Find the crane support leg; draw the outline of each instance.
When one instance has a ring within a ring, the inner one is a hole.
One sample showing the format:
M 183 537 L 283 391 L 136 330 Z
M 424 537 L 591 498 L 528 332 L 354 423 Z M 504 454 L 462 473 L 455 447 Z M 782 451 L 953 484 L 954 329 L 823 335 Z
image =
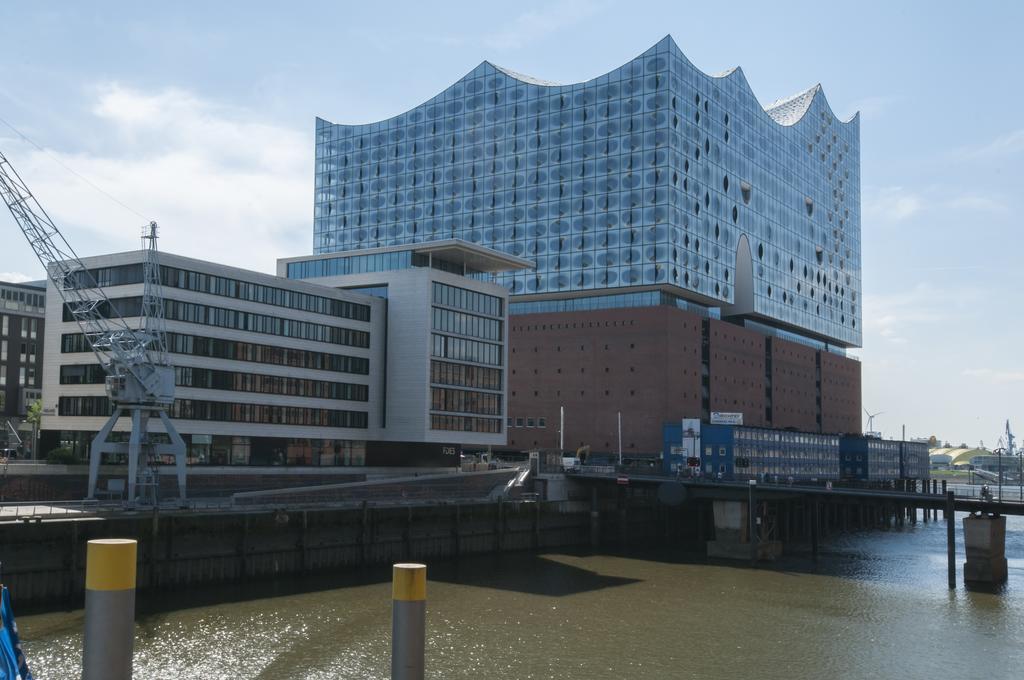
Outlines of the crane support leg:
M 141 447 L 141 438 L 142 434 L 141 427 L 141 411 L 134 407 L 131 411 L 131 430 L 128 448 L 128 462 L 129 468 L 128 472 L 127 487 L 128 490 L 127 497 L 129 503 L 134 503 L 137 501 L 136 494 L 136 488 L 138 479 L 139 467 L 139 459 Z
M 122 409 L 116 408 L 114 412 L 107 421 L 93 440 L 90 449 L 89 472 L 88 489 L 87 500 L 94 500 L 98 477 L 99 468 L 107 439 L 115 424 L 122 414 Z
M 174 456 L 179 495 L 179 500 L 183 505 L 187 500 L 186 490 L 186 449 L 185 444 L 165 411 L 159 411 L 160 418 L 171 441 L 171 451 Z

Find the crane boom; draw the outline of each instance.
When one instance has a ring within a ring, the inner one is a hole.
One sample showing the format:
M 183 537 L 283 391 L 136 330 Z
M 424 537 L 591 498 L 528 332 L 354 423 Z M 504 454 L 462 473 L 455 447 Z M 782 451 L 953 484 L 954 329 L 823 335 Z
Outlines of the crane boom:
M 144 292 L 137 330 L 129 325 L 100 286 L 94 274 L 86 267 L 4 154 L 0 151 L 0 194 L 61 298 L 65 309 L 78 324 L 91 349 L 106 373 L 106 389 L 113 406 L 113 414 L 94 439 L 90 452 L 89 498 L 94 497 L 102 453 L 127 454 L 129 463 L 128 500 L 135 503 L 139 481 L 155 486 L 155 476 L 150 466 L 159 455 L 169 454 L 175 457 L 180 498 L 185 499 L 184 443 L 169 419 L 167 409 L 174 403 L 174 372 L 168 358 L 164 329 L 163 299 L 161 295 L 156 223 L 152 222 L 144 228 L 145 258 L 143 264 Z M 121 415 L 130 415 L 132 425 L 129 443 L 106 441 Z M 150 416 L 156 416 L 162 421 L 170 439 L 169 445 L 150 437 L 148 426 Z

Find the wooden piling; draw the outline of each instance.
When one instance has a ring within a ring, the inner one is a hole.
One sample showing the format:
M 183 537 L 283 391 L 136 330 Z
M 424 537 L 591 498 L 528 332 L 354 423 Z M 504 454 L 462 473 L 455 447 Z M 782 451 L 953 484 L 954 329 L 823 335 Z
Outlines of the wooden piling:
M 755 566 L 757 562 L 758 548 L 758 529 L 756 521 L 756 505 L 755 492 L 756 482 L 751 479 L 748 484 L 748 540 L 750 545 L 751 559 L 751 566 Z
M 148 572 L 148 584 L 150 588 L 154 588 L 158 585 L 157 574 L 157 550 L 159 534 L 159 518 L 158 507 L 154 506 L 152 516 L 150 541 L 147 547 L 149 564 Z
M 301 514 L 302 519 L 300 536 L 299 540 L 300 560 L 300 572 L 304 574 L 308 573 L 310 565 L 309 565 L 307 541 L 308 525 L 308 513 L 304 509 Z
M 955 517 L 954 494 L 951 490 L 946 493 L 946 508 L 945 508 L 947 528 L 947 552 L 948 586 L 951 590 L 956 588 L 955 542 Z
M 533 551 L 539 551 L 541 546 L 541 501 L 538 500 L 535 504 L 534 510 L 533 527 Z
M 705 504 L 702 500 L 697 500 L 697 539 L 702 548 L 706 540 L 706 519 Z
M 413 509 L 411 505 L 407 509 L 407 514 L 403 537 L 404 551 L 406 557 L 406 561 L 411 561 L 413 552 L 412 544 L 413 530 Z M 501 509 L 501 503 L 499 500 L 499 516 Z M 500 537 L 499 539 L 499 551 L 500 549 Z
M 819 516 L 817 500 L 813 500 L 811 506 L 811 520 L 810 524 L 811 528 L 811 539 L 813 560 L 818 561 L 818 514 Z
M 452 531 L 453 547 L 454 557 L 458 558 L 461 553 L 461 507 L 457 504 L 454 509 L 453 518 Z

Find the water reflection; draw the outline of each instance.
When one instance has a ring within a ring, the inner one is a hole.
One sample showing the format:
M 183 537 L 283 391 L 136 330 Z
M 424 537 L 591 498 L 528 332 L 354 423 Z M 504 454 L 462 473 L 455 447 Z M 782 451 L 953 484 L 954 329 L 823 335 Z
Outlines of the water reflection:
M 824 543 L 817 564 L 806 554 L 788 556 L 771 568 L 752 569 L 742 564 L 711 563 L 693 552 L 662 550 L 641 554 L 515 554 L 483 557 L 430 566 L 428 655 L 431 678 L 580 678 L 595 679 L 728 678 L 809 679 L 830 678 L 933 678 L 965 675 L 1015 679 L 1024 665 L 1024 559 L 1024 520 L 1009 517 L 1007 551 L 1010 559 L 1010 583 L 998 593 L 946 589 L 945 524 L 920 524 L 897 531 L 848 534 Z M 142 601 L 137 632 L 136 678 L 388 678 L 390 607 L 389 569 L 376 569 L 354 574 L 196 591 Z M 34 673 L 41 678 L 72 678 L 79 672 L 82 616 L 77 612 L 24 617 L 20 621 Z M 956 566 L 962 580 L 963 545 Z M 214 597 L 233 601 L 211 606 Z

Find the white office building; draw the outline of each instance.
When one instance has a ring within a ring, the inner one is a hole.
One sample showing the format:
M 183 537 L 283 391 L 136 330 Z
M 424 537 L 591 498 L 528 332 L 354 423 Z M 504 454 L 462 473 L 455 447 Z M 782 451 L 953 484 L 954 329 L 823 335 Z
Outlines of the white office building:
M 463 447 L 475 450 L 506 443 L 507 293 L 503 287 L 471 277 L 490 268 L 527 266 L 523 261 L 467 244 L 453 244 L 437 253 L 392 255 L 390 260 L 409 264 L 346 276 L 285 278 L 164 253 L 160 258 L 168 348 L 175 369 L 176 399 L 169 413 L 187 444 L 190 464 L 235 465 L 388 466 L 454 466 Z M 44 346 L 42 452 L 64 444 L 84 458 L 92 438 L 110 413 L 102 369 L 52 283 L 48 287 Z M 119 313 L 131 324 L 141 310 L 143 250 L 82 259 Z M 364 251 L 347 266 L 367 270 L 374 254 Z M 278 267 L 289 274 L 289 263 L 325 261 L 334 257 L 283 260 Z

